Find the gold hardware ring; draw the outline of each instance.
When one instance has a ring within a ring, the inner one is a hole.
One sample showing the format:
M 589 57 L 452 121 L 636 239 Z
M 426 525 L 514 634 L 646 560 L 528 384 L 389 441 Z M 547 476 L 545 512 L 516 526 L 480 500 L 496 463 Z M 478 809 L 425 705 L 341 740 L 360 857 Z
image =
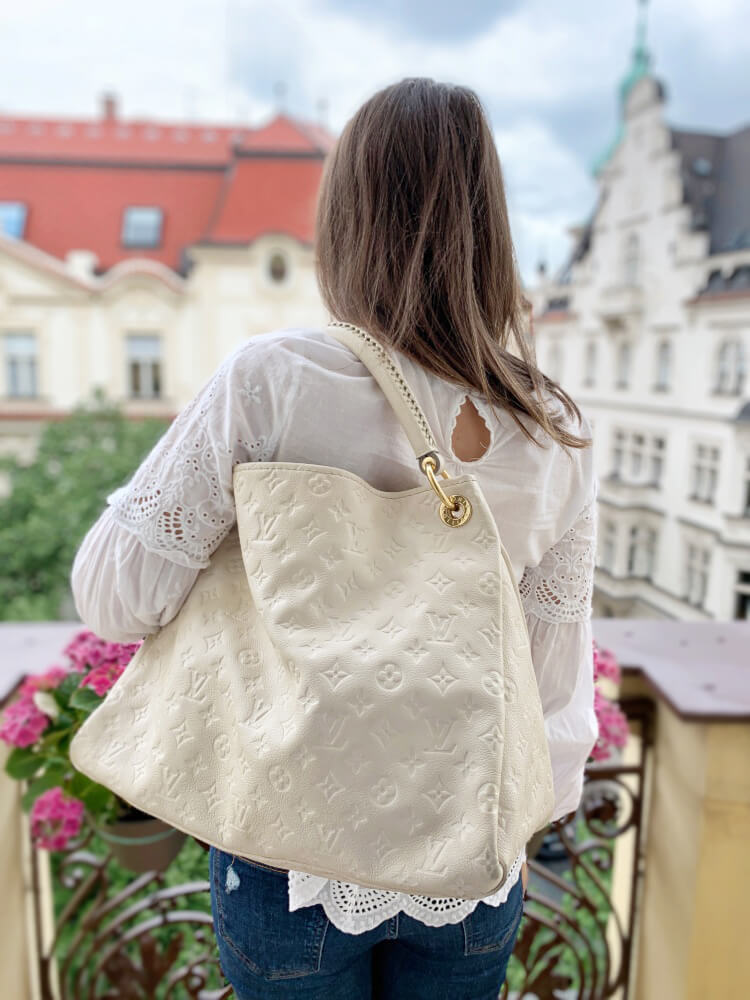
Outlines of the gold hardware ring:
M 427 455 L 421 460 L 420 464 L 429 481 L 431 486 L 441 501 L 439 516 L 446 525 L 456 527 L 466 523 L 472 514 L 472 508 L 468 499 L 461 495 L 447 495 L 438 482 L 434 473 L 436 462 L 433 456 Z M 450 478 L 443 468 L 442 473 L 445 478 Z

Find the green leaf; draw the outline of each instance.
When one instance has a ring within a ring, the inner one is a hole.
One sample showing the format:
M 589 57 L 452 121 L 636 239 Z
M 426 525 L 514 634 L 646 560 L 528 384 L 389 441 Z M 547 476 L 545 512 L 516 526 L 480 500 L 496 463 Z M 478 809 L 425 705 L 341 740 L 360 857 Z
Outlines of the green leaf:
M 79 687 L 73 694 L 70 699 L 70 706 L 81 709 L 85 711 L 91 712 L 103 702 L 105 696 L 100 696 L 91 688 L 87 686 L 85 687 Z
M 80 771 L 74 770 L 70 785 L 71 794 L 79 798 L 83 798 L 83 795 L 88 788 L 96 783 L 91 779 Z
M 43 752 L 48 749 L 53 750 L 56 744 L 59 744 L 68 734 L 68 729 L 59 727 L 56 720 L 54 726 L 47 729 L 44 733 L 39 743 L 40 748 Z
M 5 764 L 5 771 L 10 777 L 20 780 L 32 777 L 45 762 L 45 757 L 29 748 L 16 747 L 10 753 Z
M 62 708 L 67 708 L 71 698 L 74 693 L 79 687 L 84 675 L 80 673 L 72 673 L 64 678 L 60 684 L 51 692 L 58 704 Z
M 44 791 L 62 784 L 62 780 L 58 774 L 48 772 L 44 774 L 31 783 L 22 797 L 21 802 L 23 810 L 27 812 L 30 810 L 34 802 Z
M 95 814 L 104 808 L 114 794 L 111 790 L 97 783 L 91 782 L 90 787 L 77 796 L 82 799 L 88 809 Z

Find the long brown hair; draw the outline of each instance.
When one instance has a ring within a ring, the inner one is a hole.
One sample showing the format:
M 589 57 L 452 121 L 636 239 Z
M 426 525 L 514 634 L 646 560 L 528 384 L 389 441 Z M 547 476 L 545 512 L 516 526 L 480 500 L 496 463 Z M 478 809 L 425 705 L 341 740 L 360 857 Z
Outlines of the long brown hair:
M 349 120 L 325 161 L 316 210 L 316 276 L 323 300 L 333 318 L 360 326 L 387 346 L 393 346 L 438 376 L 482 394 L 497 418 L 493 403 L 510 414 L 528 438 L 540 444 L 518 417 L 525 413 L 563 447 L 585 447 L 592 441 L 566 429 L 563 413 L 543 399 L 545 391 L 558 399 L 569 417 L 582 417 L 570 395 L 538 369 L 526 334 L 523 298 L 510 230 L 502 172 L 493 138 L 482 104 L 473 89 L 422 78 L 408 78 L 375 92 Z M 520 358 L 506 349 L 512 337 Z

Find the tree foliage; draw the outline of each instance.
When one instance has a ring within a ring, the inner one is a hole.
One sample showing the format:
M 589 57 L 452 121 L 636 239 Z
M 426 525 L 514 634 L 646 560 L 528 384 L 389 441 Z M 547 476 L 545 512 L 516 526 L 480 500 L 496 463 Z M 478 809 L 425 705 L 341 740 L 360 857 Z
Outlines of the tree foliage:
M 98 387 L 89 401 L 78 405 L 62 420 L 49 422 L 43 429 L 33 461 L 25 466 L 14 456 L 0 456 L 0 472 L 9 478 L 10 493 L 0 500 L 0 620 L 13 621 L 59 620 L 62 609 L 70 613 L 70 573 L 77 548 L 106 505 L 106 495 L 128 480 L 168 427 L 170 422 L 154 418 L 130 420 L 113 404 Z

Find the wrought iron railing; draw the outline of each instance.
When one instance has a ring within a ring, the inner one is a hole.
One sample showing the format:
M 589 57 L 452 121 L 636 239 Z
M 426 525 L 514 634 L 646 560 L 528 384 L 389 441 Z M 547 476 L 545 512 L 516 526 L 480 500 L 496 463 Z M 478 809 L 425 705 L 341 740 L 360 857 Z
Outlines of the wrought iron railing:
M 619 703 L 628 719 L 631 736 L 639 736 L 637 758 L 633 763 L 592 763 L 586 768 L 581 806 L 572 820 L 553 824 L 550 840 L 559 847 L 560 859 L 554 867 L 539 860 L 529 860 L 530 874 L 525 912 L 501 997 L 575 998 L 579 1000 L 604 1000 L 615 995 L 628 999 L 635 929 L 645 858 L 644 825 L 644 791 L 653 738 L 654 704 L 648 697 L 623 698 Z M 612 879 L 616 848 L 620 852 L 617 860 L 630 875 L 625 899 L 614 900 Z
M 578 1000 L 605 1000 L 620 990 L 627 1000 L 635 924 L 644 861 L 643 822 L 644 787 L 652 738 L 653 703 L 647 698 L 621 699 L 632 733 L 640 735 L 638 757 L 634 763 L 600 763 L 587 766 L 582 803 L 574 818 L 554 824 L 544 842 L 545 856 L 558 852 L 559 857 L 545 862 L 540 855 L 529 861 L 530 878 L 525 913 L 501 997 L 574 998 Z M 42 1000 L 223 1000 L 234 995 L 221 973 L 212 926 L 208 880 L 199 879 L 170 885 L 169 871 L 133 875 L 124 887 L 113 883 L 115 863 L 110 855 L 92 849 L 91 831 L 72 850 L 55 856 L 54 882 L 57 901 L 54 934 L 46 944 L 41 940 L 40 893 L 42 853 L 32 852 Z M 624 908 L 613 904 L 612 871 L 617 841 L 620 861 L 630 867 L 629 895 Z

